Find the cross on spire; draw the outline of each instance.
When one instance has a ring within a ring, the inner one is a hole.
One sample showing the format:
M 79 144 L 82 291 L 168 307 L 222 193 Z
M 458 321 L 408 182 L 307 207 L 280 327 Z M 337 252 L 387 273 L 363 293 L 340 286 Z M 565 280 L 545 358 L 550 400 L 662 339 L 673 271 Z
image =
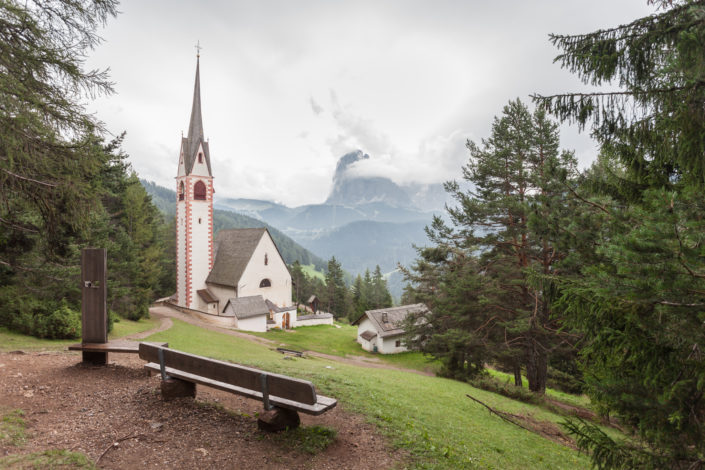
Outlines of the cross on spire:
M 200 41 L 201 40 L 197 41 L 197 45 L 195 46 L 194 46 L 197 50 L 197 58 L 200 58 L 200 51 L 202 48 L 202 46 L 200 46 Z

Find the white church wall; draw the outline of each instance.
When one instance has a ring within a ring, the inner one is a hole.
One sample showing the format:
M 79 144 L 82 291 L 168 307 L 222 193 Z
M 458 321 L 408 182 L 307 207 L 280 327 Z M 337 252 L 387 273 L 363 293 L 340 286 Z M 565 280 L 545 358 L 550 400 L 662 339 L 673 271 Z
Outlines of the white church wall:
M 220 307 L 221 311 L 217 314 L 222 314 L 228 299 L 237 297 L 236 292 L 234 287 L 230 287 L 222 286 L 214 284 L 208 284 L 207 287 L 214 296 L 220 300 Z
M 260 332 L 266 332 L 267 328 L 267 321 L 268 315 L 258 315 L 258 316 L 242 319 L 235 319 L 235 327 L 241 330 L 247 331 Z
M 209 273 L 211 268 L 210 255 L 212 243 L 210 217 L 210 185 L 208 179 L 190 176 L 188 179 L 190 193 L 193 194 L 193 187 L 199 181 L 203 181 L 206 185 L 207 191 L 206 200 L 192 200 L 191 205 L 191 214 L 190 218 L 191 224 L 191 255 L 192 277 L 191 289 L 192 295 L 192 308 L 199 308 L 197 290 L 206 288 L 205 280 Z
M 311 318 L 303 320 L 297 319 L 295 326 L 298 327 L 308 326 L 325 325 L 333 325 L 334 321 L 333 317 L 325 317 L 323 318 Z
M 191 173 L 192 176 L 199 176 L 208 177 L 209 175 L 208 167 L 206 162 L 205 153 L 202 145 L 199 146 L 194 162 Z M 199 163 L 198 156 L 199 152 L 203 157 Z
M 178 292 L 177 304 L 181 306 L 186 306 L 186 233 L 185 201 L 177 201 L 176 218 L 177 230 L 176 239 L 177 273 L 176 271 L 177 285 L 177 294 Z
M 292 305 L 291 296 L 291 277 L 286 266 L 272 240 L 266 231 L 255 250 L 241 277 L 238 287 L 238 297 L 242 297 L 254 295 L 261 295 L 266 299 L 268 299 L 280 307 L 287 307 Z M 262 279 L 270 279 L 271 287 L 259 287 Z M 267 255 L 267 263 L 265 266 L 265 255 Z

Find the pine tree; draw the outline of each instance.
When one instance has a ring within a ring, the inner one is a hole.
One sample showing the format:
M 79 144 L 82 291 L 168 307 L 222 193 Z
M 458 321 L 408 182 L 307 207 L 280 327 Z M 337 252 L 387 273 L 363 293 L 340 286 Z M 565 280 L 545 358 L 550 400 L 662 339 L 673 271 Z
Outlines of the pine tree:
M 550 352 L 562 341 L 557 332 L 557 321 L 551 313 L 552 284 L 542 281 L 534 281 L 529 274 L 534 271 L 548 273 L 562 256 L 550 239 L 549 220 L 562 217 L 560 209 L 564 196 L 556 177 L 567 178 L 574 170 L 575 163 L 571 153 L 559 153 L 557 125 L 549 121 L 541 109 L 532 114 L 518 99 L 505 106 L 502 116 L 495 118 L 490 136 L 479 145 L 469 141 L 470 161 L 463 169 L 463 177 L 473 188 L 465 192 L 456 181 L 447 183 L 446 188 L 458 204 L 448 210 L 452 227 L 436 217 L 427 232 L 435 247 L 419 250 L 420 259 L 406 277 L 414 282 L 420 299 L 427 299 L 438 321 L 426 321 L 427 333 L 415 332 L 423 338 L 443 337 L 446 332 L 451 335 L 455 351 L 463 353 L 457 359 L 450 350 L 437 349 L 451 358 L 446 367 L 458 367 L 461 375 L 473 374 L 488 357 L 514 373 L 516 385 L 521 385 L 521 368 L 525 366 L 530 390 L 541 394 L 545 390 Z M 482 285 L 482 297 L 468 290 Z M 416 322 L 419 330 L 424 330 L 424 322 Z M 480 362 L 467 362 L 470 355 Z M 460 358 L 471 368 L 466 370 Z M 476 338 L 481 332 L 482 342 Z
M 347 316 L 348 300 L 348 292 L 344 280 L 344 274 L 341 266 L 334 256 L 328 262 L 328 272 L 326 276 L 326 283 L 328 312 L 333 313 L 336 318 Z
M 376 265 L 375 269 L 372 275 L 371 286 L 371 308 L 376 309 L 391 307 L 393 303 L 391 296 L 387 287 L 387 283 L 383 276 L 379 265 Z

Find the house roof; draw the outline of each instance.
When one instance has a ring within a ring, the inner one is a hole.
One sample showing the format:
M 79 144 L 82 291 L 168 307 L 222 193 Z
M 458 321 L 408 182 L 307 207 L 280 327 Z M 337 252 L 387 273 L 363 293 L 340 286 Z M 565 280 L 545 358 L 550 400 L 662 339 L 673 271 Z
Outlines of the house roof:
M 197 290 L 197 294 L 204 300 L 204 302 L 208 303 L 219 302 L 218 298 L 213 295 L 208 289 L 203 289 L 201 290 Z
M 296 309 L 296 308 L 295 304 L 289 307 L 279 307 L 273 302 L 268 299 L 265 299 L 265 302 L 270 311 L 274 312 L 275 313 L 283 312 L 292 311 Z
M 318 300 L 317 296 L 315 294 L 310 296 L 306 303 L 309 304 L 315 301 L 316 300 Z
M 236 287 L 256 248 L 267 228 L 248 228 L 246 229 L 231 229 L 219 231 L 215 239 L 214 265 L 205 282 L 228 286 Z
M 377 333 L 381 338 L 400 335 L 405 333 L 401 325 L 408 315 L 429 311 L 424 304 L 420 303 L 388 308 L 364 311 L 366 312 L 351 324 L 358 325 L 365 318 L 369 318 Z
M 229 304 L 231 305 L 235 316 L 238 320 L 269 314 L 269 309 L 261 295 L 254 296 L 251 296 L 228 299 L 225 308 L 226 310 Z
M 369 330 L 367 330 L 360 334 L 360 338 L 361 337 L 367 341 L 369 341 L 378 335 L 374 332 Z

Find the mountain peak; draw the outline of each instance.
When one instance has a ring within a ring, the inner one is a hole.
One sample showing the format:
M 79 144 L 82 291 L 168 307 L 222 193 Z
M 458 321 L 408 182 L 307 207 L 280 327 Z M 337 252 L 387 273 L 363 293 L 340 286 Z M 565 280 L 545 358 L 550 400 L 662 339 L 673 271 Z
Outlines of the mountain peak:
M 345 174 L 349 167 L 353 164 L 359 161 L 368 159 L 371 157 L 359 149 L 348 153 L 339 158 L 336 166 L 336 170 L 334 176 L 334 181 L 342 178 Z
M 383 203 L 396 207 L 405 207 L 409 205 L 409 199 L 405 191 L 390 179 L 385 177 L 352 175 L 348 173 L 349 168 L 356 162 L 371 159 L 369 155 L 360 150 L 355 150 L 344 155 L 337 161 L 333 187 L 325 204 L 341 205 L 353 207 L 373 203 Z

